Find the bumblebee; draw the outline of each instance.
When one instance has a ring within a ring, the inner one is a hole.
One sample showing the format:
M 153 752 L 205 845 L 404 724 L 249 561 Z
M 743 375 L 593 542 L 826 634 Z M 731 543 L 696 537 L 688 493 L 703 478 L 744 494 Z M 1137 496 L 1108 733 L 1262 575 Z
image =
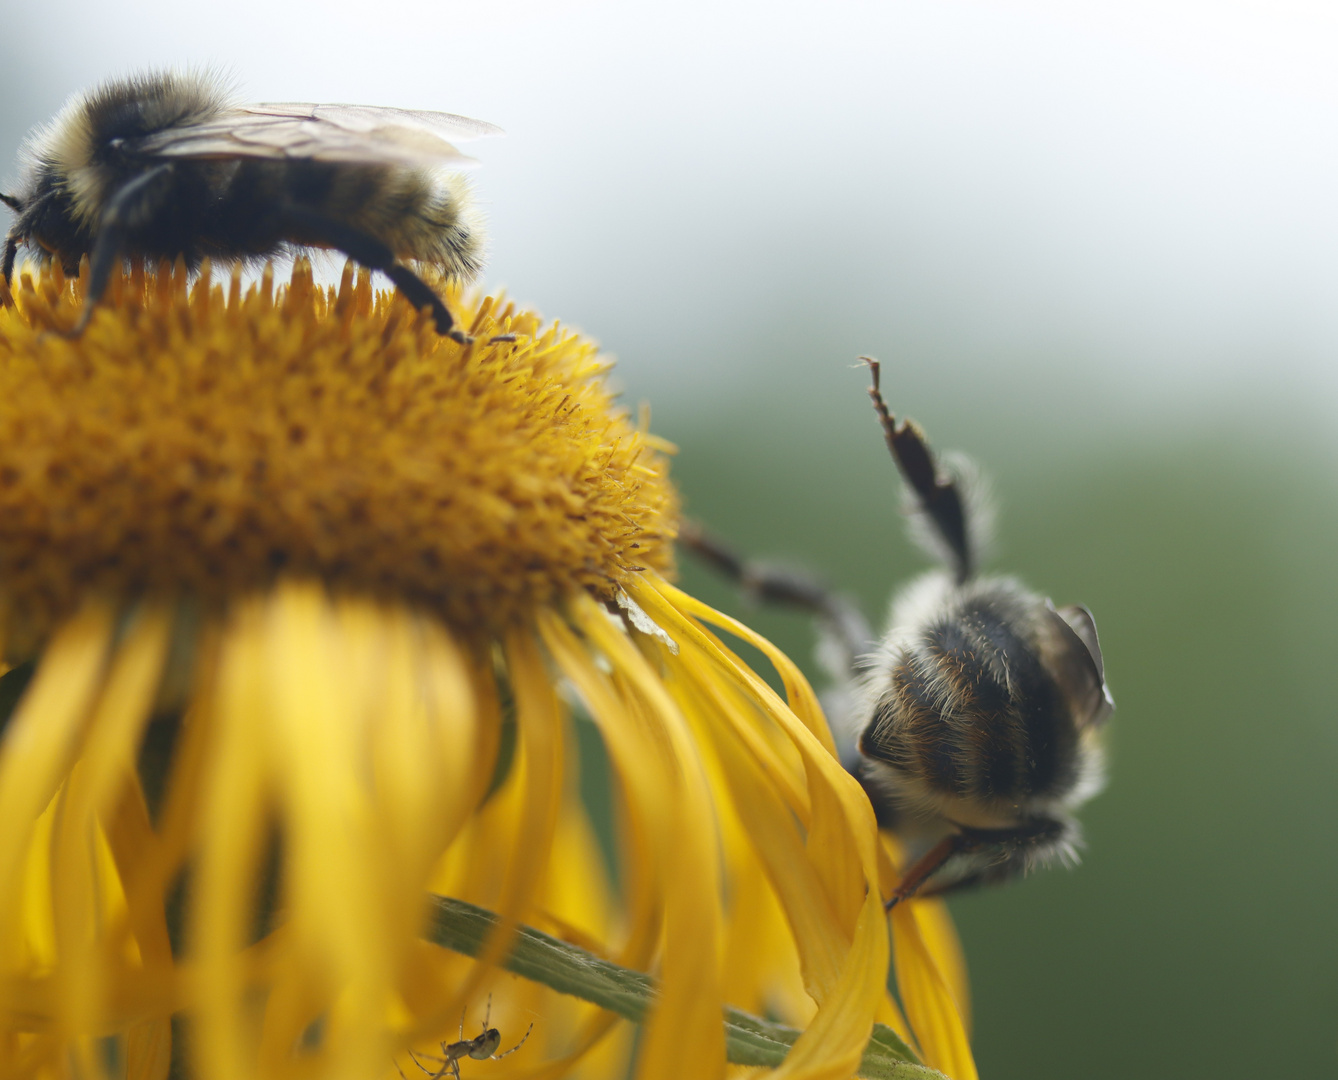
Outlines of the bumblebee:
M 907 585 L 893 600 L 887 632 L 877 641 L 856 605 L 805 574 L 743 560 L 692 522 L 680 534 L 686 545 L 760 601 L 801 607 L 818 617 L 820 659 L 834 681 L 823 702 L 839 738 L 844 737 L 846 764 L 867 791 L 879 820 L 907 843 L 914 859 L 887 903 L 1002 881 L 1053 862 L 1076 863 L 1082 836 L 1074 812 L 1101 788 L 1104 778 L 1101 730 L 1113 708 L 1095 623 L 1086 607 L 1057 607 L 1012 577 L 978 575 L 978 558 L 989 518 L 972 470 L 964 460 L 951 470 L 941 468 L 917 424 L 892 417 L 880 392 L 878 362 L 863 357 L 873 375 L 870 393 L 888 447 L 909 490 L 912 534 L 942 565 Z
M 164 72 L 108 82 L 71 100 L 51 123 L 33 133 L 24 146 L 24 176 L 16 194 L 0 194 L 17 217 L 7 235 L 0 267 L 8 284 L 21 244 L 38 249 L 75 274 L 84 255 L 91 261 L 85 306 L 71 335 L 83 333 L 116 265 L 126 258 L 183 260 L 193 269 L 203 260 L 257 260 L 305 247 L 336 249 L 370 269 L 382 271 L 416 308 L 430 308 L 438 332 L 468 343 L 438 294 L 404 262 L 429 264 L 450 279 L 469 282 L 481 269 L 484 241 L 482 225 L 460 170 L 474 163 L 448 142 L 501 133 L 493 125 L 446 113 L 336 104 L 235 104 L 219 79 L 205 74 Z

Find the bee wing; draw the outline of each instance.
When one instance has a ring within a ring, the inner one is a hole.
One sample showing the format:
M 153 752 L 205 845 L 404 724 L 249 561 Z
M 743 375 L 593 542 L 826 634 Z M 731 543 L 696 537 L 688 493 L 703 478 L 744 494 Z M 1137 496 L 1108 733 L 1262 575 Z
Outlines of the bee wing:
M 328 122 L 350 131 L 364 132 L 390 125 L 414 127 L 459 142 L 483 137 L 504 135 L 504 131 L 496 125 L 455 114 L 435 111 L 341 104 L 263 103 L 244 106 L 246 112 L 267 115 L 302 118 Z
M 211 120 L 159 131 L 137 140 L 128 149 L 158 157 L 212 158 L 251 157 L 283 160 L 304 159 L 336 162 L 462 168 L 477 164 L 443 136 L 459 140 L 503 133 L 493 125 L 448 113 L 365 106 L 286 103 L 239 106 Z
M 1047 601 L 1048 612 L 1056 632 L 1064 643 L 1050 658 L 1051 671 L 1060 684 L 1083 709 L 1080 725 L 1100 725 L 1114 709 L 1115 703 L 1104 678 L 1104 665 L 1095 623 L 1091 613 L 1081 605 L 1069 605 L 1056 609 Z

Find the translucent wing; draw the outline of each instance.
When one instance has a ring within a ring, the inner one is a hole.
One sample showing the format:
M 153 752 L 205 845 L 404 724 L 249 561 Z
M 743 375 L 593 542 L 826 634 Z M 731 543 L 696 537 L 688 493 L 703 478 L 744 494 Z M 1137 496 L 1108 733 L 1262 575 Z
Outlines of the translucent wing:
M 462 140 L 503 133 L 493 125 L 448 113 L 338 104 L 267 103 L 236 107 L 211 118 L 177 128 L 169 128 L 126 143 L 129 151 L 163 157 L 206 158 L 250 157 L 289 160 L 295 159 L 461 169 L 477 163 L 462 153 L 446 137 Z
M 455 114 L 426 110 L 412 110 L 384 107 L 337 104 L 281 103 L 265 103 L 243 106 L 245 111 L 258 114 L 326 121 L 351 131 L 366 131 L 392 124 L 416 127 L 456 141 L 466 141 L 477 138 L 504 134 L 503 130 L 495 125 Z

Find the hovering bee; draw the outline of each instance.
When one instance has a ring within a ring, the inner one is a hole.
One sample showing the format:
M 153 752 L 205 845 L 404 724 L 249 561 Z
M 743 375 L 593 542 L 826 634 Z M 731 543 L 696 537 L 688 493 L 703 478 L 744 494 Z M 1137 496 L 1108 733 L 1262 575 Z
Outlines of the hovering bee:
M 446 113 L 336 104 L 235 104 L 217 77 L 167 72 L 107 82 L 72 99 L 50 124 L 31 135 L 24 148 L 25 174 L 17 193 L 0 197 L 17 215 L 4 243 L 2 271 L 9 283 L 20 244 L 32 246 L 56 259 L 73 275 L 86 254 L 91 265 L 86 303 L 72 336 L 81 334 L 108 285 L 112 269 L 124 258 L 183 259 L 193 269 L 205 258 L 250 261 L 300 247 L 332 248 L 387 276 L 415 308 L 431 308 L 437 331 L 467 344 L 444 302 L 403 260 L 434 265 L 449 278 L 467 282 L 482 268 L 483 230 L 460 170 L 474 163 L 447 141 L 502 133 L 493 125 Z
M 761 601 L 796 606 L 816 614 L 820 632 L 819 657 L 835 683 L 823 700 L 834 727 L 846 741 L 845 762 L 866 789 L 880 822 L 904 839 L 914 859 L 888 903 L 1001 881 L 1053 862 L 1076 863 L 1081 834 L 1073 812 L 1103 786 L 1102 725 L 1113 709 L 1094 620 L 1085 607 L 1056 607 L 1011 577 L 976 575 L 986 516 L 964 461 L 951 472 L 941 471 L 920 429 L 911 421 L 895 422 L 880 392 L 878 362 L 863 357 L 872 372 L 870 394 L 888 446 L 910 491 L 912 535 L 944 565 L 908 584 L 892 602 L 888 631 L 876 642 L 855 604 L 801 573 L 743 560 L 691 522 L 680 535 L 689 547 Z

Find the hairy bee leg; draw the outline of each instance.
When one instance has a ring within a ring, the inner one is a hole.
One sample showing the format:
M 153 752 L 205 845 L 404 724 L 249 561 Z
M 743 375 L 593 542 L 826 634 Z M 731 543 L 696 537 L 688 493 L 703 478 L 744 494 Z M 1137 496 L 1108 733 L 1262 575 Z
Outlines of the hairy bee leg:
M 90 274 L 83 309 L 74 328 L 63 336 L 79 338 L 88 325 L 97 304 L 102 300 L 110 281 L 111 273 L 121 253 L 128 230 L 138 218 L 153 215 L 160 207 L 167 188 L 156 184 L 173 171 L 170 162 L 155 167 L 127 182 L 110 197 L 99 222 L 98 230 L 90 255 Z
M 0 194 L 0 200 L 19 216 L 6 236 L 3 257 L 0 261 L 0 270 L 7 285 L 11 284 L 19 246 L 27 234 L 23 230 L 23 211 L 32 209 L 31 202 L 26 203 L 14 197 Z M 43 200 L 38 199 L 39 209 Z
M 716 571 L 733 581 L 749 596 L 761 603 L 794 608 L 813 614 L 821 620 L 843 654 L 836 676 L 846 679 L 854 668 L 856 659 L 868 651 L 873 643 L 871 631 L 864 617 L 850 600 L 829 588 L 817 579 L 797 571 L 746 560 L 694 521 L 685 518 L 680 524 L 678 541 Z
M 283 225 L 294 228 L 306 242 L 336 248 L 365 267 L 383 272 L 415 308 L 431 307 L 437 332 L 462 344 L 472 343 L 472 337 L 455 327 L 455 321 L 447 306 L 431 287 L 406 266 L 399 262 L 391 249 L 374 237 L 307 207 L 291 204 L 282 209 L 279 216 Z
M 940 896 L 979 885 L 1000 883 L 1023 873 L 1028 865 L 1027 855 L 1037 847 L 1061 837 L 1069 826 L 1050 818 L 1037 818 L 1015 828 L 991 830 L 960 828 L 936 844 L 906 871 L 891 898 L 885 902 L 885 910 L 889 910 L 901 901 L 917 895 L 925 897 Z M 997 862 L 939 886 L 925 888 L 925 883 L 955 856 L 995 852 L 1001 856 Z
M 872 381 L 869 393 L 883 430 L 885 441 L 904 478 L 914 492 L 925 512 L 953 554 L 955 575 L 959 584 L 969 579 L 974 571 L 972 552 L 967 532 L 965 506 L 955 482 L 940 477 L 934 457 L 919 426 L 909 419 L 897 422 L 887 407 L 880 390 L 880 363 L 872 358 L 861 355 L 860 359 L 869 367 Z
M 475 339 L 455 326 L 454 319 L 446 305 L 426 283 L 402 263 L 393 262 L 390 266 L 382 268 L 389 278 L 412 305 L 420 309 L 426 305 L 432 308 L 437 332 L 461 344 L 470 344 Z
M 889 911 L 898 903 L 915 895 L 927 879 L 943 867 L 953 856 L 969 851 L 963 833 L 952 833 L 934 846 L 905 872 L 892 896 L 884 905 L 885 911 Z
M 915 895 L 926 899 L 958 894 L 977 888 L 1003 884 L 1020 876 L 1025 872 L 1026 862 L 1022 857 L 1010 855 L 1001 862 L 955 879 L 942 885 L 927 885 L 918 890 Z
M 6 238 L 4 247 L 3 260 L 0 267 L 6 285 L 11 283 L 19 245 L 16 237 L 11 233 Z

